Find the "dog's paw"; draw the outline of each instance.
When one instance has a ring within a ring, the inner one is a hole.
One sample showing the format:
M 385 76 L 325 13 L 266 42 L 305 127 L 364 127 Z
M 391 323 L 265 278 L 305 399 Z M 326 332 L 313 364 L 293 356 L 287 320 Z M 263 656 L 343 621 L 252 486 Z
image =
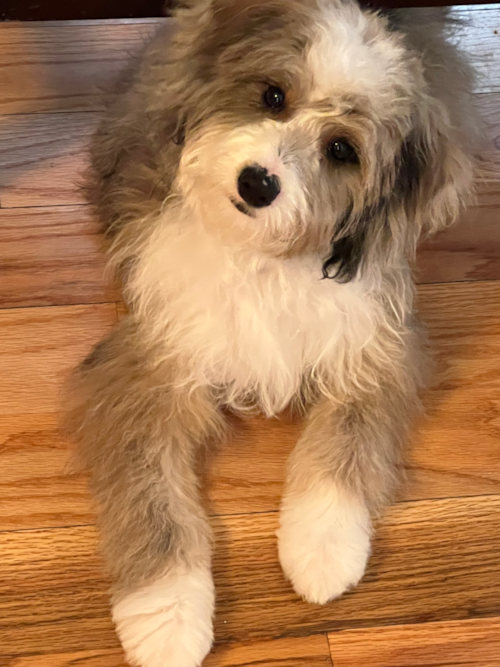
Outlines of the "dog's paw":
M 364 506 L 332 484 L 306 494 L 292 494 L 285 497 L 282 504 L 278 541 L 280 562 L 285 575 L 291 582 L 297 594 L 312 603 L 323 604 L 342 595 L 346 590 L 356 585 L 363 576 L 370 553 L 371 524 L 369 514 Z
M 190 572 L 172 572 L 149 585 L 125 596 L 113 605 L 113 618 L 120 639 L 130 664 L 136 667 L 199 667 L 210 650 L 213 640 L 214 586 L 210 570 L 201 568 Z

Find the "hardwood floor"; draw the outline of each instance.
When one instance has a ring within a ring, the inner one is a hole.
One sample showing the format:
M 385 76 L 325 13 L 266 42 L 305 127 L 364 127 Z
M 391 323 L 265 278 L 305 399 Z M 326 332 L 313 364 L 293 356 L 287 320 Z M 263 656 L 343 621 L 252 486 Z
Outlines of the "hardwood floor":
M 500 667 L 500 34 L 500 8 L 493 6 L 456 9 L 457 15 L 471 21 L 459 34 L 463 45 L 473 54 L 482 77 L 475 93 L 487 127 L 477 202 L 454 227 L 421 245 L 418 262 L 420 308 L 428 323 L 436 359 L 435 382 L 426 399 L 427 413 L 415 430 L 408 465 L 408 481 L 397 503 L 382 516 L 369 569 L 359 588 L 325 607 L 307 605 L 296 597 L 278 567 L 275 534 L 285 460 L 299 434 L 300 424 L 287 417 L 272 422 L 259 417 L 237 424 L 230 443 L 206 461 L 205 492 L 216 537 L 215 574 L 218 599 L 215 649 L 205 664 L 209 667 L 459 667 Z M 124 667 L 124 660 L 110 621 L 106 580 L 96 547 L 96 531 L 84 473 L 68 468 L 68 444 L 57 428 L 64 382 L 69 370 L 123 315 L 116 290 L 106 280 L 97 229 L 77 187 L 86 162 L 85 145 L 99 115 L 100 93 L 161 21 L 141 20 L 19 24 L 0 24 L 0 565 L 0 667 Z

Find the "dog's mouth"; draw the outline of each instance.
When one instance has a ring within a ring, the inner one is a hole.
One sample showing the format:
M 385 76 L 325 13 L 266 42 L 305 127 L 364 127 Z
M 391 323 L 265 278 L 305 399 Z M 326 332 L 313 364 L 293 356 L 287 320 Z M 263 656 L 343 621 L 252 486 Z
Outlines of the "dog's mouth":
M 234 207 L 240 212 L 250 217 L 255 217 L 255 215 L 251 208 L 247 206 L 244 202 L 231 198 L 230 200 Z

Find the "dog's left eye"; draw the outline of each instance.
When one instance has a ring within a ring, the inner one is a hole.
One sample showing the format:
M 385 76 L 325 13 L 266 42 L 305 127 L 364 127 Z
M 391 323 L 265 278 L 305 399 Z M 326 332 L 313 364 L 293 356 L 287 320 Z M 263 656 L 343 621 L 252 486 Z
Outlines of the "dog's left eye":
M 278 87 L 274 86 L 270 86 L 265 92 L 263 96 L 263 101 L 265 105 L 274 110 L 278 110 L 282 109 L 285 103 L 285 93 Z
M 338 139 L 340 140 L 335 140 L 328 145 L 327 149 L 327 153 L 330 160 L 354 163 L 358 162 L 358 158 L 355 150 L 347 141 Z

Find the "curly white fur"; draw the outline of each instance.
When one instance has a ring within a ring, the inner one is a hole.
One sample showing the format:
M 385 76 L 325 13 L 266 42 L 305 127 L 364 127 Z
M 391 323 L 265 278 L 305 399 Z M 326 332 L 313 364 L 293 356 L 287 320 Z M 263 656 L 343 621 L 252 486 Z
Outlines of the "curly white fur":
M 199 569 L 192 571 L 174 570 L 152 583 L 120 599 L 113 605 L 113 619 L 128 659 L 132 665 L 139 667 L 199 667 L 210 649 L 213 641 L 212 619 L 215 599 L 212 577 L 209 569 Z
M 359 499 L 345 492 L 333 482 L 325 482 L 307 493 L 287 495 L 283 499 L 280 518 L 280 528 L 278 532 L 279 558 L 284 572 L 298 594 L 308 602 L 322 604 L 341 596 L 344 592 L 358 583 L 363 575 L 370 552 L 371 521 L 368 510 Z

